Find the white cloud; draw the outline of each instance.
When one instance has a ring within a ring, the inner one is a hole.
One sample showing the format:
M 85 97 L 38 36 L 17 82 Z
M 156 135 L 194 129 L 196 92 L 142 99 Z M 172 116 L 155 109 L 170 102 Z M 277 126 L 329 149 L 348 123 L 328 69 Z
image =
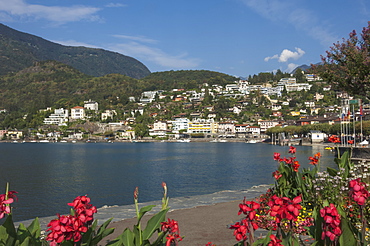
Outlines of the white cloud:
M 247 6 L 265 18 L 270 20 L 274 22 L 284 22 L 288 23 L 293 26 L 298 30 L 304 31 L 311 37 L 319 41 L 322 45 L 327 46 L 331 45 L 339 39 L 334 35 L 327 29 L 325 24 L 319 21 L 317 15 L 313 11 L 300 7 L 299 1 L 283 0 L 239 0 Z
M 286 62 L 290 59 L 292 59 L 296 60 L 303 56 L 305 53 L 302 49 L 298 48 L 294 48 L 296 49 L 296 52 L 291 51 L 287 49 L 284 49 L 280 55 L 278 60 L 280 61 L 278 62 Z
M 276 54 L 270 57 L 268 57 L 264 58 L 264 62 L 265 60 L 266 62 L 272 59 L 278 59 L 279 62 L 286 62 L 291 59 L 296 60 L 303 56 L 306 53 L 300 48 L 295 48 L 296 51 L 291 51 L 287 49 L 284 49 L 281 53 L 280 55 Z
M 284 71 L 290 73 L 291 72 L 296 68 L 300 65 L 298 65 L 293 63 L 289 63 L 286 70 Z
M 45 19 L 54 22 L 60 23 L 64 23 L 82 20 L 96 21 L 101 19 L 96 14 L 100 9 L 98 8 L 79 5 L 72 6 L 68 7 L 56 6 L 48 6 L 33 4 L 29 4 L 22 0 L 0 0 L 0 13 L 6 14 L 14 18 L 22 18 Z
M 80 47 L 80 46 L 84 47 L 95 48 L 100 48 L 102 47 L 97 47 L 97 46 L 86 43 L 81 42 L 74 40 L 62 40 L 64 41 L 56 40 L 49 40 L 52 42 L 60 44 L 66 46 L 75 46 Z
M 113 8 L 118 7 L 126 7 L 127 5 L 119 3 L 110 3 L 104 6 L 107 7 L 115 7 Z
M 276 54 L 273 56 L 264 58 L 264 61 L 267 62 L 272 59 L 277 59 L 280 57 L 278 56 L 280 55 Z
M 158 43 L 158 41 L 153 39 L 145 38 L 147 37 L 137 36 L 120 35 L 113 35 L 113 37 L 124 39 L 128 39 L 129 40 L 142 42 L 147 43 Z
M 129 42 L 127 43 L 121 43 L 110 46 L 109 49 L 120 53 L 126 55 L 134 57 L 144 61 L 152 62 L 156 64 L 165 68 L 175 68 L 188 69 L 196 67 L 200 64 L 200 59 L 188 58 L 187 52 L 179 55 L 171 55 L 166 53 L 160 49 L 151 47 L 141 44 L 137 42 Z

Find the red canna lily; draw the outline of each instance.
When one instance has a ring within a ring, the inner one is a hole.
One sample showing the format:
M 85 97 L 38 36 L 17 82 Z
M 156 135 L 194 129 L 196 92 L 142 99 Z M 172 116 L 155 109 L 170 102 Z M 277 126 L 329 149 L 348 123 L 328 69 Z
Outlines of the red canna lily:
M 296 153 L 296 148 L 292 146 L 290 146 L 289 151 L 289 153 L 294 154 Z
M 361 182 L 360 178 L 359 178 L 352 180 L 349 182 L 350 194 L 352 198 L 359 206 L 363 206 L 366 202 L 366 200 L 369 196 L 369 193 L 366 188 L 366 183 L 362 182 Z
M 320 214 L 322 218 L 323 217 L 324 221 L 322 225 L 322 233 L 321 238 L 323 241 L 326 237 L 328 238 L 332 241 L 333 241 L 337 240 L 335 239 L 340 236 L 342 232 L 340 226 L 340 216 L 334 204 L 329 204 L 331 205 L 327 206 L 320 210 Z
M 276 161 L 280 161 L 280 153 L 275 152 L 274 155 L 274 160 Z
M 282 175 L 277 169 L 276 171 L 272 173 L 272 176 L 277 180 L 282 177 Z
M 271 234 L 270 237 L 271 241 L 269 242 L 268 246 L 282 246 L 284 245 L 280 243 L 283 241 L 279 239 L 273 234 Z

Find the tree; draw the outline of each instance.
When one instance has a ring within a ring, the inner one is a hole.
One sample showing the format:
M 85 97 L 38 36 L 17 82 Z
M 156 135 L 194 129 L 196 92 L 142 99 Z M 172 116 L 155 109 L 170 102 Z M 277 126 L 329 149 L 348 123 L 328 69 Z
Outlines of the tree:
M 368 26 L 363 28 L 361 35 L 358 37 L 355 30 L 350 33 L 348 40 L 343 39 L 342 43 L 338 42 L 331 47 L 329 51 L 326 52 L 326 57 L 322 56 L 323 65 L 313 66 L 313 72 L 337 86 L 337 88 L 345 91 L 350 94 L 355 95 L 369 96 L 367 91 L 370 91 L 370 59 L 369 55 L 370 49 L 370 20 Z
M 149 129 L 147 125 L 142 123 L 137 123 L 139 124 L 136 124 L 134 129 L 135 133 L 135 135 L 139 137 L 140 138 L 145 137 L 143 136 L 148 136 L 149 134 Z

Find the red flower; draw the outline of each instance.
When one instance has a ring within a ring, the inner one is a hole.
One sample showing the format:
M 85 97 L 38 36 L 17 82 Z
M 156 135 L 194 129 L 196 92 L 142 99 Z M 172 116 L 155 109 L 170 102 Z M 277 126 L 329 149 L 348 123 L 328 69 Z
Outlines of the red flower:
M 271 241 L 269 242 L 268 246 L 282 246 L 284 245 L 280 243 L 283 241 L 279 239 L 273 234 L 271 234 L 270 237 Z
M 328 139 L 329 142 L 336 143 L 340 143 L 340 141 L 339 137 L 335 135 L 331 135 Z
M 299 214 L 299 212 L 302 208 L 300 204 L 298 204 L 302 201 L 301 196 L 297 196 L 292 200 L 286 197 L 282 197 L 282 198 L 275 195 L 273 195 L 268 203 L 269 208 L 270 206 L 269 212 L 271 216 L 276 217 L 276 222 L 279 223 L 284 219 L 292 220 L 296 221 Z
M 277 180 L 281 177 L 282 177 L 282 175 L 277 169 L 276 171 L 272 173 L 273 177 Z
M 320 152 L 318 152 L 318 153 L 313 156 L 315 157 L 311 157 L 307 158 L 310 160 L 310 163 L 308 164 L 317 165 L 319 160 L 321 156 Z
M 348 144 L 353 144 L 354 142 L 354 140 L 348 140 Z
M 280 153 L 275 152 L 274 155 L 274 160 L 276 161 L 280 161 Z
M 341 235 L 342 232 L 340 228 L 340 216 L 334 204 L 329 204 L 331 205 L 327 206 L 320 210 L 320 214 L 322 218 L 323 217 L 324 221 L 322 225 L 323 232 L 322 233 L 322 240 L 324 240 L 327 236 L 331 241 L 335 241 L 336 238 Z
M 64 215 L 62 216 L 58 215 L 58 219 L 51 220 L 46 231 L 50 231 L 46 238 L 47 241 L 51 241 L 51 244 L 60 243 L 65 240 L 69 241 L 70 240 L 77 242 L 81 241 L 82 237 L 82 233 L 87 232 L 88 227 L 91 223 L 93 219 L 93 214 L 97 212 L 96 207 L 90 204 L 90 199 L 86 196 L 77 196 L 73 202 L 67 204 L 73 207 L 74 211 L 73 215 Z
M 211 242 L 209 242 L 204 246 L 217 246 Z
M 166 246 L 171 245 L 172 242 L 177 242 L 182 240 L 182 237 L 180 237 L 180 233 L 179 229 L 178 222 L 172 219 L 172 220 L 168 218 L 168 221 L 166 222 L 161 222 L 161 230 L 164 232 L 169 232 L 169 233 L 166 238 L 167 239 L 166 244 Z
M 299 162 L 298 161 L 294 161 L 292 166 L 294 171 L 297 172 L 298 172 L 298 170 L 300 166 Z
M 292 146 L 290 146 L 289 151 L 289 153 L 294 154 L 296 153 L 296 148 Z
M 0 197 L 0 219 L 4 217 L 6 213 L 7 214 L 10 214 L 11 212 L 11 208 L 9 204 L 13 203 L 15 198 L 17 200 L 15 193 L 18 193 L 15 191 L 8 191 L 7 195 L 5 194 L 1 194 Z
M 366 188 L 366 184 L 365 183 L 360 181 L 360 178 L 356 179 L 349 182 L 350 194 L 353 200 L 360 206 L 364 205 L 366 203 L 366 199 L 369 197 L 369 193 Z
M 235 224 L 230 226 L 229 229 L 234 229 L 234 235 L 237 241 L 243 241 L 247 240 L 247 233 L 249 233 L 248 224 L 248 223 L 245 219 L 240 222 L 236 222 Z

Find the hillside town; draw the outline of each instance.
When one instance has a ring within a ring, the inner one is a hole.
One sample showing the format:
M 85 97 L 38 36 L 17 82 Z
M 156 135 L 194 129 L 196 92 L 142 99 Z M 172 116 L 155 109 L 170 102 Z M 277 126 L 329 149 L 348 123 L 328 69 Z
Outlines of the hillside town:
M 322 123 L 332 125 L 341 123 L 341 116 L 352 110 L 349 106 L 349 102 L 354 99 L 344 92 L 331 90 L 331 86 L 313 74 L 304 74 L 306 83 L 298 83 L 294 76 L 283 78 L 279 81 L 260 84 L 251 84 L 246 80 L 240 80 L 225 86 L 204 84 L 201 88 L 190 90 L 178 88 L 171 91 L 158 90 L 154 91 L 144 91 L 140 98 L 130 97 L 129 99 L 133 106 L 131 110 L 118 113 L 116 109 L 99 109 L 99 102 L 89 99 L 81 105 L 76 105 L 68 109 L 62 108 L 53 108 L 39 109 L 40 113 L 46 113 L 47 117 L 43 118 L 42 125 L 35 129 L 0 129 L 0 136 L 1 140 L 20 141 L 122 141 L 149 140 L 173 140 L 208 139 L 228 141 L 239 140 L 250 142 L 261 141 L 269 137 L 266 134 L 269 128 L 292 126 L 299 126 Z M 366 112 L 370 109 L 368 105 L 356 101 L 356 112 L 351 112 L 353 119 L 360 116 L 366 118 Z M 6 113 L 7 109 L 3 109 L 1 113 Z M 332 106 L 327 102 L 335 102 Z M 319 141 L 325 141 L 323 136 Z M 223 109 L 225 113 L 219 112 Z M 220 105 L 223 100 L 224 104 Z

